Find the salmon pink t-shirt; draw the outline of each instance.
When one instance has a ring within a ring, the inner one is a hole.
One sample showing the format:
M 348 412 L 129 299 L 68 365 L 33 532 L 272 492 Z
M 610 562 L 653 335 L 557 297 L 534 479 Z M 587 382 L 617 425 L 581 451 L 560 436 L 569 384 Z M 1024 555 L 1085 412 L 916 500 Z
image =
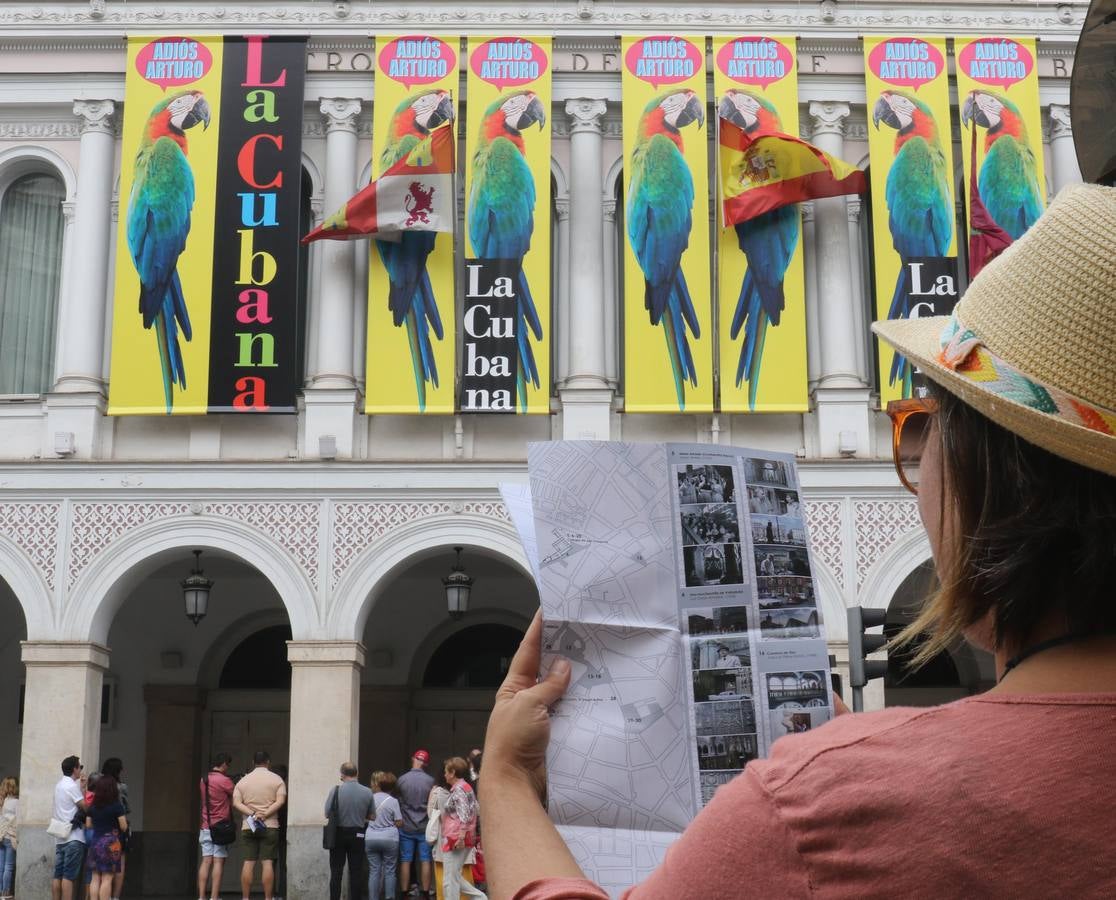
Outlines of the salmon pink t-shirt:
M 632 900 L 702 900 L 712 897 L 847 898 L 882 897 L 1116 897 L 1116 694 L 1007 695 L 997 692 L 931 708 L 893 708 L 876 713 L 845 715 L 811 732 L 785 736 L 773 745 L 771 757 L 750 763 L 743 774 L 724 786 L 669 850 L 662 865 L 643 883 L 624 894 Z M 521 887 L 514 900 L 604 900 L 608 895 L 590 882 L 578 879 L 543 879 Z

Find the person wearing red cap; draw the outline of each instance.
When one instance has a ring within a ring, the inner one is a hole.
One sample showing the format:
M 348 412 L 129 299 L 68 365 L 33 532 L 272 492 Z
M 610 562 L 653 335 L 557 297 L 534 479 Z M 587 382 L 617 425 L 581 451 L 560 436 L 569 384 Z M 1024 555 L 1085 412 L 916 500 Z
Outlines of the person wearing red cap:
M 417 885 L 411 885 L 412 864 L 417 854 L 419 865 L 419 882 L 424 895 L 431 896 L 432 854 L 430 844 L 426 841 L 425 832 L 428 820 L 427 801 L 436 781 L 424 770 L 431 756 L 425 749 L 418 749 L 412 754 L 412 769 L 399 778 L 398 787 L 402 817 L 399 846 L 400 872 L 400 884 L 404 896 L 417 890 Z

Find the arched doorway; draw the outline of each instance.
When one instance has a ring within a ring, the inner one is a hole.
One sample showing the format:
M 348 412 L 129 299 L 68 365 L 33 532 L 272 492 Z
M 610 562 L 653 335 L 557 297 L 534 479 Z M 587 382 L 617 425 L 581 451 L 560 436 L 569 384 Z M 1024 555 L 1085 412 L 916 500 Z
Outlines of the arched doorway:
M 362 685 L 360 764 L 362 774 L 377 769 L 408 769 L 410 754 L 420 746 L 429 751 L 436 764 L 449 755 L 465 755 L 473 746 L 481 746 L 496 689 L 538 604 L 534 583 L 509 561 L 476 548 L 465 548 L 463 566 L 475 580 L 469 610 L 460 620 L 449 617 L 442 580 L 454 563 L 454 550 L 448 546 L 406 560 L 384 580 L 368 618 L 363 638 L 368 658 Z
M 0 779 L 9 776 L 18 777 L 20 772 L 21 745 L 24 704 L 24 671 L 21 658 L 21 642 L 27 639 L 27 626 L 22 607 L 15 594 L 4 580 L 0 579 L 0 666 Z
M 918 645 L 903 653 L 892 651 L 888 659 L 888 671 L 884 683 L 884 706 L 932 706 L 982 692 L 995 684 L 993 656 L 962 641 L 933 658 L 920 668 L 912 669 L 909 662 L 918 651 Z M 938 581 L 931 561 L 927 561 L 910 573 L 896 591 L 888 608 L 888 615 L 884 630 L 886 635 L 893 637 L 914 620 L 925 601 L 938 589 Z
M 126 589 L 109 627 L 110 666 L 104 681 L 112 703 L 101 732 L 101 759 L 114 755 L 123 759 L 135 839 L 128 861 L 126 892 L 136 896 L 180 896 L 193 889 L 197 863 L 198 780 L 216 751 L 233 755 L 233 774 L 251 770 L 254 750 L 267 749 L 275 765 L 287 762 L 290 726 L 290 666 L 286 661 L 286 643 L 292 632 L 283 604 L 272 583 L 250 564 L 219 550 L 204 550 L 200 563 L 213 583 L 207 616 L 195 626 L 185 615 L 179 582 L 193 568 L 192 547 L 182 547 L 141 563 L 125 580 Z M 235 845 L 225 869 L 224 890 L 238 890 L 239 858 Z

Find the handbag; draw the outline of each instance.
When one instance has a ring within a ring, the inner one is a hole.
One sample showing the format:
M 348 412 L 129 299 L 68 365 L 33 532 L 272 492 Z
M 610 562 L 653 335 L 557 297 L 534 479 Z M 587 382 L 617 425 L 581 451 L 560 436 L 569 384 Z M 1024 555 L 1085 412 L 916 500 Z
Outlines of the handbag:
M 226 846 L 235 842 L 236 838 L 235 824 L 230 817 L 216 821 L 210 821 L 210 839 L 213 844 L 220 846 Z M 209 774 L 207 773 L 204 780 L 206 799 L 206 808 L 207 818 L 211 813 L 211 807 L 209 791 Z
M 333 798 L 327 822 L 323 827 L 322 843 L 323 849 L 330 850 L 336 849 L 339 814 L 339 786 L 334 789 Z
M 429 816 L 425 832 L 425 838 L 428 843 L 433 844 L 437 843 L 440 837 L 441 831 L 441 827 L 440 820 L 442 813 L 441 809 L 436 808 Z
M 52 836 L 64 842 L 69 840 L 73 827 L 72 822 L 63 821 L 52 817 L 47 828 L 47 833 Z

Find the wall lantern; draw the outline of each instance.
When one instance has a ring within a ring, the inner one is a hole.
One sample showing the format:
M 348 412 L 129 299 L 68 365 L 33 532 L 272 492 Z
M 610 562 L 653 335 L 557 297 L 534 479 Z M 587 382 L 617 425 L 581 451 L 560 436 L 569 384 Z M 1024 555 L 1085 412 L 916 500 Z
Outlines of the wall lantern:
M 453 547 L 456 553 L 456 561 L 449 575 L 442 579 L 445 590 L 448 610 L 450 616 L 455 619 L 461 618 L 467 612 L 471 590 L 475 580 L 465 573 L 461 561 L 462 546 Z
M 181 581 L 186 615 L 196 626 L 206 616 L 208 609 L 209 596 L 214 582 L 205 576 L 200 566 L 200 560 L 201 550 L 194 550 L 195 561 L 194 568 L 188 577 Z

